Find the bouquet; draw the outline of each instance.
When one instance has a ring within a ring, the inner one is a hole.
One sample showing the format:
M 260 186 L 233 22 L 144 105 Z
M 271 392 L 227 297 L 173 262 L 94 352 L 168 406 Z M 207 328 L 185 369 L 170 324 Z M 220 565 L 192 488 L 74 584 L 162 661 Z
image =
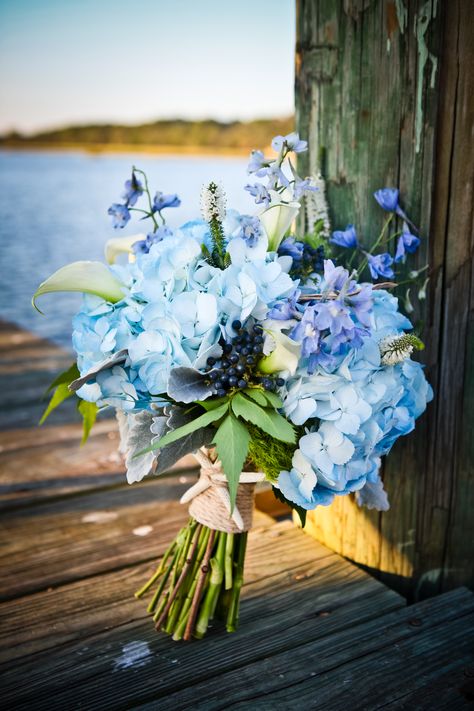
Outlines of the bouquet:
M 405 311 L 411 312 L 410 289 L 418 284 L 420 299 L 426 287 L 425 269 L 407 273 L 406 257 L 416 251 L 421 239 L 400 205 L 398 189 L 383 188 L 374 197 L 387 216 L 381 233 L 370 248 L 363 245 L 353 224 L 341 230 L 331 230 L 322 176 L 299 177 L 293 157 L 307 149 L 307 143 L 294 133 L 272 139 L 273 158 L 254 150 L 247 171 L 258 180 L 245 186 L 258 207 L 248 216 L 227 208 L 224 188 L 214 181 L 202 188 L 202 217 L 171 230 L 164 217 L 181 204 L 177 194 L 151 193 L 145 173 L 134 167 L 120 201 L 108 208 L 115 228 L 123 228 L 135 214 L 150 225 L 148 233 L 109 240 L 105 248 L 107 263 L 78 262 L 60 269 L 39 287 L 34 298 L 51 291 L 83 291 L 82 309 L 74 316 L 72 340 L 78 361 L 52 384 L 53 396 L 44 416 L 67 397 L 77 396 L 86 438 L 100 408 L 116 409 L 129 484 L 165 472 L 186 453 L 194 453 L 201 467 L 200 480 L 182 497 L 189 505 L 189 521 L 166 551 L 155 573 L 135 595 L 151 594 L 148 608 L 158 630 L 163 630 L 177 640 L 203 637 L 212 619 L 222 618 L 229 633 L 237 628 L 248 529 L 252 523 L 253 491 L 257 481 L 269 481 L 276 497 L 297 511 L 303 524 L 307 510 L 329 505 L 338 496 L 354 494 L 359 504 L 385 511 L 389 507 L 380 474 L 381 459 L 401 435 L 409 433 L 433 394 L 420 365 L 410 356 L 424 346 L 391 291 L 406 283 Z M 311 228 L 305 232 L 298 229 L 303 212 Z

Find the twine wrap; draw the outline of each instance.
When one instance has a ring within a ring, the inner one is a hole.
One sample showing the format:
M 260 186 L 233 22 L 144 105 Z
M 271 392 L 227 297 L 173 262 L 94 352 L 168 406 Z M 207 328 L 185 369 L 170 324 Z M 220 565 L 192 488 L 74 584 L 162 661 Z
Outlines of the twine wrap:
M 252 527 L 254 490 L 257 482 L 264 479 L 264 474 L 252 472 L 243 472 L 240 476 L 235 506 L 231 515 L 230 510 L 230 498 L 227 481 L 219 462 L 213 463 L 204 450 L 199 450 L 193 454 L 201 465 L 200 479 L 181 497 L 181 503 L 186 503 L 190 501 L 189 512 L 192 517 L 200 523 L 212 529 L 229 533 L 240 533 L 248 530 Z

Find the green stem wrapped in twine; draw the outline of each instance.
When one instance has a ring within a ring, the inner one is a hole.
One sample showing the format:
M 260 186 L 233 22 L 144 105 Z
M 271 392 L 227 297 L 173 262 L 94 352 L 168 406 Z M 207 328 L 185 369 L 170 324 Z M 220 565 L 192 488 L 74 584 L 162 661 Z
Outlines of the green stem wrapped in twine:
M 202 466 L 201 478 L 182 499 L 192 500 L 191 511 L 192 515 L 187 524 L 178 534 L 166 551 L 160 564 L 151 577 L 135 595 L 140 598 L 150 591 L 153 586 L 157 586 L 147 610 L 152 615 L 157 630 L 170 634 L 175 641 L 203 637 L 216 616 L 225 621 L 227 632 L 237 630 L 239 615 L 240 595 L 244 577 L 244 565 L 247 540 L 247 530 L 250 526 L 252 509 L 254 484 L 259 475 L 242 474 L 244 481 L 255 479 L 239 485 L 237 501 L 242 513 L 234 510 L 232 516 L 224 504 L 226 500 L 226 487 L 221 480 L 218 467 L 211 462 L 206 453 L 200 452 L 195 455 Z

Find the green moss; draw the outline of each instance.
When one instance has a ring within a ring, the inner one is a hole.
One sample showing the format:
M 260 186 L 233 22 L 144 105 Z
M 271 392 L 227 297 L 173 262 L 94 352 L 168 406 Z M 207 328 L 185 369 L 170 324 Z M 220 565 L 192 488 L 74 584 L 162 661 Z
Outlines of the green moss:
M 289 471 L 291 468 L 292 457 L 295 450 L 296 446 L 276 440 L 249 423 L 247 426 L 251 435 L 251 441 L 249 447 L 249 457 L 257 470 L 263 472 L 270 481 L 275 482 L 281 470 L 285 470 Z

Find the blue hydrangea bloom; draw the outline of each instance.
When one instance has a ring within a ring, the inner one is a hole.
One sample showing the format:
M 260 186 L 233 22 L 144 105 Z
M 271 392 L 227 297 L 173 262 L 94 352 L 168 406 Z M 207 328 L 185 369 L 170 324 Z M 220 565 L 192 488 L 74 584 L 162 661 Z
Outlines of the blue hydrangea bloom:
M 306 432 L 299 440 L 291 471 L 281 472 L 277 484 L 288 499 L 307 509 L 331 503 L 334 497 L 356 491 L 361 493 L 361 501 L 365 501 L 364 488 L 367 484 L 375 485 L 377 504 L 386 508 L 379 477 L 380 458 L 388 453 L 397 438 L 414 430 L 416 418 L 420 416 L 432 398 L 432 390 L 425 378 L 422 365 L 409 359 L 392 366 L 382 366 L 378 343 L 385 335 L 400 333 L 412 327 L 410 321 L 398 311 L 398 300 L 384 290 L 371 292 L 370 332 L 362 338 L 361 345 L 335 357 L 335 363 L 331 371 L 324 365 L 318 365 L 312 375 L 307 372 L 303 357 L 294 376 L 288 379 L 281 391 L 286 416 L 296 425 L 304 425 Z

